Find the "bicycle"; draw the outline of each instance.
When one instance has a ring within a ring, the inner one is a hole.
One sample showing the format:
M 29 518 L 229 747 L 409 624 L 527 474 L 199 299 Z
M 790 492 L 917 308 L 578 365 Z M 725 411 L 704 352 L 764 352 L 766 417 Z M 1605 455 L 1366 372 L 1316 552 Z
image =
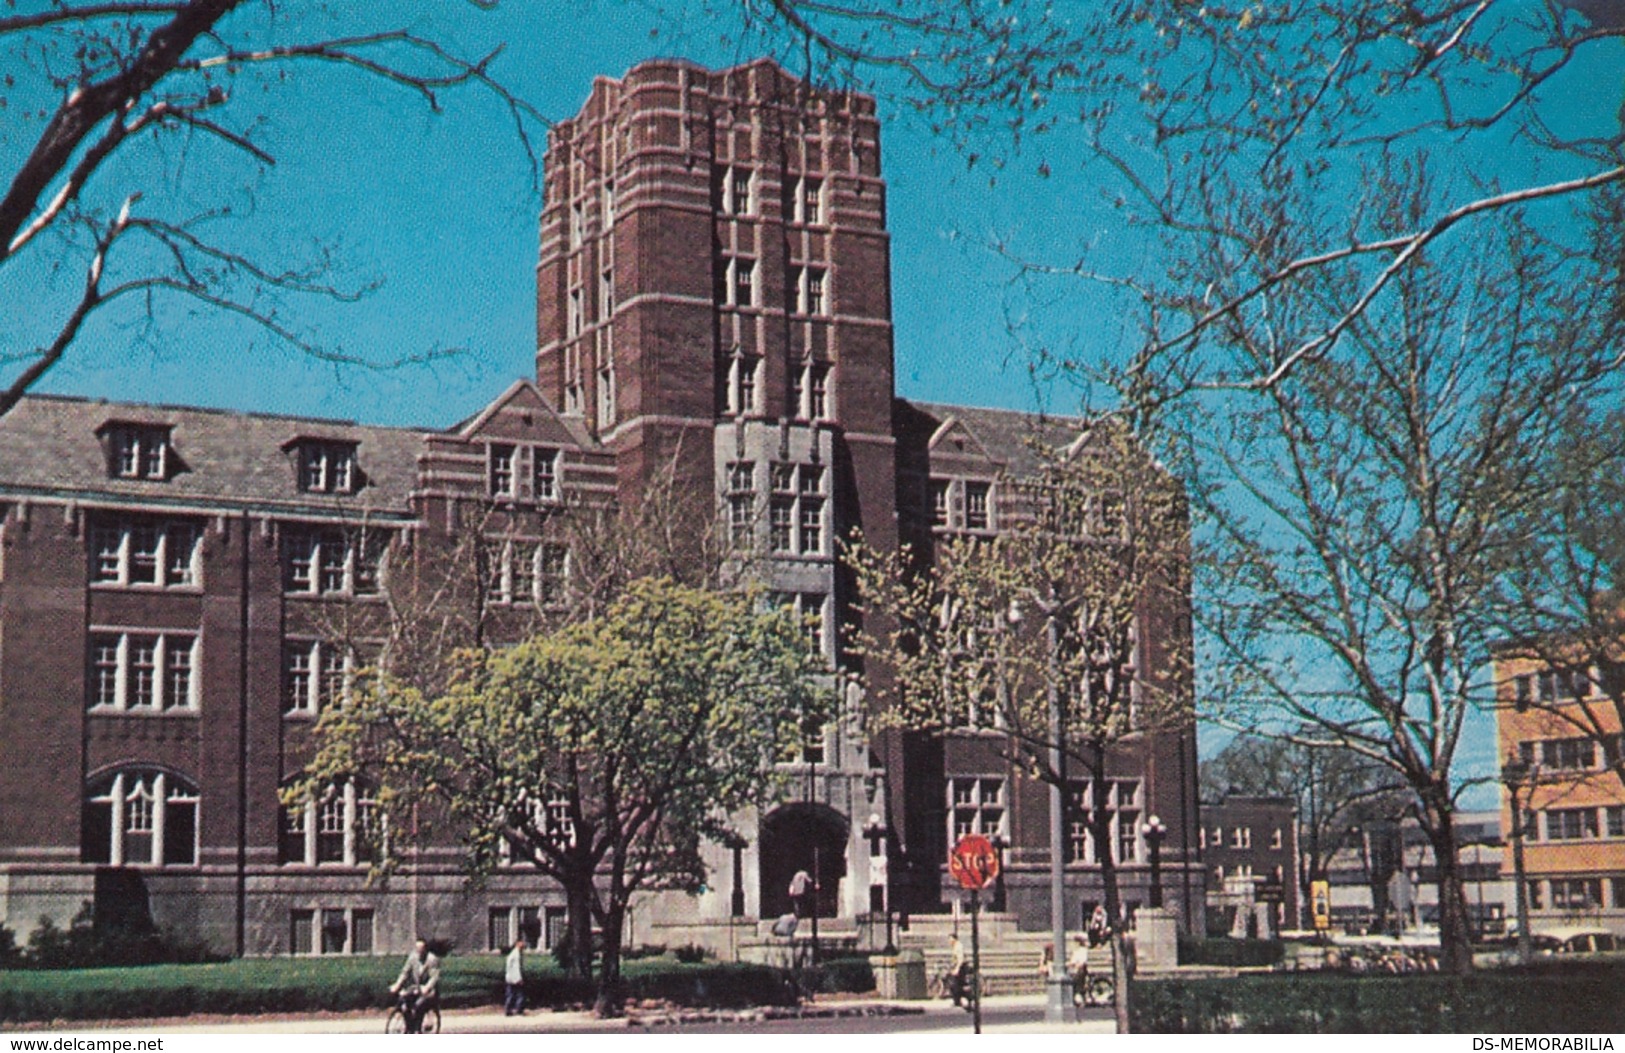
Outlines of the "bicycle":
M 409 1014 L 413 1001 L 417 996 L 415 992 L 402 992 L 387 1017 L 385 1029 L 385 1034 L 401 1034 L 410 1033 L 408 1026 Z M 439 1006 L 437 1001 L 425 1007 L 416 1033 L 433 1034 L 440 1032 L 442 1020 Z
M 956 987 L 956 970 L 950 966 L 940 971 L 931 978 L 928 987 L 928 998 L 952 998 Z M 979 979 L 973 969 L 966 968 L 960 991 L 960 998 L 965 1009 L 971 1010 Z

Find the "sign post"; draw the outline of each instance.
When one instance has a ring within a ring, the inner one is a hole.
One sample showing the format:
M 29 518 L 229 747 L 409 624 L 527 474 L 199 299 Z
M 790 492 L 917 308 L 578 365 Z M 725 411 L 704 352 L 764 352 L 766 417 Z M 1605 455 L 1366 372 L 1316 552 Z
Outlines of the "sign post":
M 987 837 L 972 834 L 961 838 L 952 850 L 949 860 L 950 873 L 962 887 L 972 892 L 971 911 L 973 987 L 971 993 L 974 1034 L 981 1034 L 981 986 L 979 955 L 979 904 L 980 890 L 997 877 L 1000 870 L 999 855 Z

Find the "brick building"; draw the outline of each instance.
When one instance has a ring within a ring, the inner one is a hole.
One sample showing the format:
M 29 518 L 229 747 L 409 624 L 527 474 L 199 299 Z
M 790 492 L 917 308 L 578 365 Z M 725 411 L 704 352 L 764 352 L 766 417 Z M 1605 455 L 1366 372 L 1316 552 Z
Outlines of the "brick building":
M 1249 922 L 1248 915 L 1256 905 L 1265 905 L 1269 915 L 1268 934 L 1300 927 L 1302 894 L 1296 806 L 1291 797 L 1230 794 L 1221 800 L 1202 804 L 1199 844 L 1209 871 L 1208 895 L 1209 924 L 1223 924 L 1224 932 L 1237 931 L 1234 919 L 1238 910 L 1241 916 L 1240 931 L 1256 931 L 1257 921 Z
M 386 886 L 366 883 L 373 831 L 366 786 L 338 786 L 304 806 L 282 807 L 277 790 L 301 770 L 313 715 L 343 698 L 348 674 L 403 634 L 402 612 L 431 603 L 461 639 L 496 644 L 538 629 L 571 595 L 570 514 L 640 501 L 657 488 L 687 501 L 781 598 L 822 621 L 817 643 L 837 668 L 852 586 L 837 563 L 836 539 L 857 527 L 877 546 L 998 528 L 1004 489 L 1033 465 L 1032 441 L 1066 446 L 1078 424 L 999 411 L 909 403 L 894 397 L 888 240 L 873 100 L 812 90 L 766 61 L 717 72 L 661 60 L 595 83 L 581 114 L 551 130 L 538 269 L 536 383 L 518 382 L 475 417 L 443 432 L 36 396 L 0 420 L 0 880 L 0 920 L 24 933 L 45 913 L 63 922 L 87 900 L 104 916 L 130 903 L 240 954 L 394 951 L 422 930 L 469 948 L 503 944 L 521 927 L 552 941 L 564 899 L 525 868 L 505 869 L 478 891 L 463 882 L 454 845 L 418 843 Z M 952 837 L 976 829 L 1008 846 L 1003 901 L 1027 929 L 1047 926 L 1047 794 L 1014 771 L 986 733 L 932 738 L 870 729 L 864 699 L 852 689 L 842 715 L 800 749 L 791 799 L 737 820 L 745 847 L 711 847 L 712 886 L 697 896 L 662 892 L 634 905 L 634 940 L 735 917 L 770 918 L 786 909 L 790 875 L 817 872 L 821 915 L 850 921 L 881 903 L 912 912 L 944 909 L 943 862 Z M 1150 870 L 1139 820 L 1163 816 L 1162 879 L 1169 904 L 1200 932 L 1202 903 L 1192 727 L 1138 737 L 1111 759 L 1126 902 L 1145 903 Z M 1146 677 L 1189 648 L 1188 611 L 1145 611 L 1141 663 Z M 1084 911 L 1099 899 L 1097 872 L 1081 849 L 1067 879 Z
M 1502 787 L 1501 827 L 1510 833 L 1519 822 L 1525 843 L 1525 863 L 1532 930 L 1583 923 L 1603 925 L 1625 936 L 1625 785 L 1617 773 L 1624 745 L 1616 703 L 1619 668 L 1554 668 L 1552 664 L 1510 647 L 1496 658 L 1498 746 L 1503 762 L 1517 760 L 1528 774 L 1518 793 L 1521 816 L 1513 817 L 1510 793 Z

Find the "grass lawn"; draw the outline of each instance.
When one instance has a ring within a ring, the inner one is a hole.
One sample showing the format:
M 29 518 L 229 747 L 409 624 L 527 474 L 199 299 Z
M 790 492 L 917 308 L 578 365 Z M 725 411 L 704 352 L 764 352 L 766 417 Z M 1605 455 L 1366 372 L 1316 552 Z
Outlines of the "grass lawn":
M 397 976 L 404 954 L 379 957 L 285 957 L 236 960 L 222 963 L 69 970 L 0 970 L 0 1022 L 30 1020 L 116 1019 L 213 1013 L 250 1013 L 381 1008 L 388 1005 L 387 989 Z M 691 1000 L 719 999 L 736 1004 L 775 1000 L 777 973 L 764 967 L 677 962 L 669 958 L 645 958 L 623 963 L 623 973 L 634 996 Z M 443 963 L 441 1002 L 448 1007 L 499 1004 L 503 988 L 503 956 L 489 954 L 448 957 Z M 527 961 L 527 992 L 534 1005 L 576 1004 L 591 1001 L 591 986 L 566 976 L 551 958 L 536 956 Z

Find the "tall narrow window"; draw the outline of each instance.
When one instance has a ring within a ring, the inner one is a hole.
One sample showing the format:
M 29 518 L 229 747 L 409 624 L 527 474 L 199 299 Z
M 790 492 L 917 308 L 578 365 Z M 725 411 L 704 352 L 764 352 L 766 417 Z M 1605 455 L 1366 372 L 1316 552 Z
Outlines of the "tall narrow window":
M 775 494 L 770 501 L 769 527 L 770 545 L 775 553 L 790 553 L 794 551 L 792 545 L 793 541 L 794 499 Z
M 192 705 L 193 691 L 193 647 L 181 646 L 178 639 L 165 648 L 166 680 L 163 692 L 163 704 L 165 709 L 188 708 Z
M 491 444 L 488 449 L 488 484 L 490 496 L 499 497 L 516 497 L 515 482 L 515 446 L 500 444 Z
M 806 274 L 806 286 L 805 313 L 812 315 L 822 315 L 826 313 L 826 299 L 825 295 L 826 273 L 822 268 L 808 268 Z
M 544 543 L 538 549 L 538 601 L 545 605 L 555 605 L 565 600 L 569 568 L 569 555 L 567 546 L 557 543 Z
M 197 560 L 201 533 L 194 525 L 182 523 L 173 523 L 166 526 L 164 543 L 165 555 L 165 584 L 171 586 L 195 586 L 197 582 Z
M 128 682 L 129 686 L 128 709 L 151 709 L 155 707 L 158 695 L 158 636 L 132 636 L 127 641 L 127 652 L 129 660 Z
M 823 180 L 817 177 L 808 176 L 802 179 L 801 208 L 801 219 L 804 224 L 815 225 L 823 224 Z
M 933 526 L 946 527 L 950 525 L 951 502 L 951 484 L 949 480 L 932 479 L 929 483 L 932 522 Z
M 539 501 L 553 501 L 559 499 L 559 449 L 539 447 L 534 450 L 534 496 Z
M 156 585 L 160 583 L 160 550 L 163 535 L 156 525 L 144 524 L 129 528 L 129 552 L 128 583 L 134 585 Z
M 828 394 L 829 366 L 817 362 L 808 366 L 808 415 L 815 420 L 825 420 L 830 418 Z
M 750 215 L 754 213 L 752 187 L 752 174 L 749 168 L 735 167 L 731 173 L 730 188 L 731 192 L 730 201 L 731 212 L 735 215 Z
M 739 256 L 733 260 L 734 288 L 734 305 L 739 306 L 755 306 L 755 272 L 756 260 Z
M 991 522 L 989 506 L 990 502 L 990 483 L 970 481 L 965 483 L 965 528 L 973 530 L 986 530 L 990 528 Z
M 606 361 L 598 373 L 598 384 L 599 406 L 598 421 L 600 427 L 608 427 L 614 424 L 618 418 L 615 373 L 611 362 Z

